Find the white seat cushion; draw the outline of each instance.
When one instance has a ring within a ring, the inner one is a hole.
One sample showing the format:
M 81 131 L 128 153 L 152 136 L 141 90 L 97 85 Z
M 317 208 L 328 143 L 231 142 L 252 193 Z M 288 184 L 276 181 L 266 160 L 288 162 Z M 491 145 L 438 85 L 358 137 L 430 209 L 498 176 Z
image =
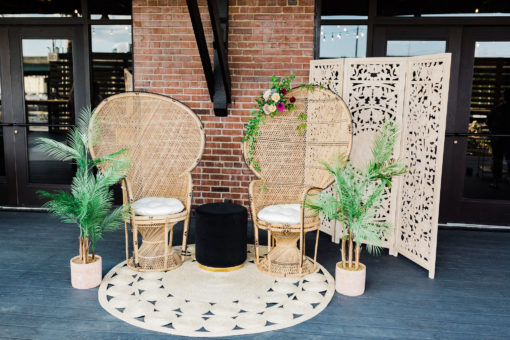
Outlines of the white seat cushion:
M 301 210 L 299 204 L 281 204 L 277 205 L 273 205 L 267 206 L 258 212 L 257 217 L 261 220 L 267 223 L 278 224 L 287 224 L 292 225 L 300 223 L 300 218 Z
M 155 197 L 145 197 L 134 202 L 133 207 L 136 215 L 143 216 L 163 216 L 175 214 L 180 212 L 184 210 L 184 206 L 181 201 L 175 198 Z

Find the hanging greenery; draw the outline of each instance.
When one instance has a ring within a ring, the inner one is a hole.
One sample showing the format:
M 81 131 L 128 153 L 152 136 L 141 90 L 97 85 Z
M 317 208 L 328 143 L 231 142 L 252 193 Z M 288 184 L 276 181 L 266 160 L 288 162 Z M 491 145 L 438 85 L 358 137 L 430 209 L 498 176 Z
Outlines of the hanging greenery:
M 255 150 L 256 141 L 260 131 L 260 123 L 264 124 L 267 117 L 273 118 L 278 114 L 284 112 L 285 110 L 290 111 L 294 110 L 296 106 L 295 102 L 296 98 L 293 96 L 287 98 L 287 94 L 291 91 L 291 82 L 295 79 L 295 75 L 280 78 L 274 75 L 271 77 L 271 86 L 267 91 L 263 92 L 255 99 L 258 108 L 251 110 L 252 117 L 248 122 L 243 140 L 247 142 L 248 146 L 248 150 L 247 161 L 256 171 L 260 172 L 260 165 L 253 157 Z M 297 124 L 296 128 L 301 134 L 305 131 L 307 126 L 306 121 L 306 113 L 302 112 L 297 118 Z M 307 84 L 303 83 L 299 87 L 307 89 L 313 93 L 314 84 Z

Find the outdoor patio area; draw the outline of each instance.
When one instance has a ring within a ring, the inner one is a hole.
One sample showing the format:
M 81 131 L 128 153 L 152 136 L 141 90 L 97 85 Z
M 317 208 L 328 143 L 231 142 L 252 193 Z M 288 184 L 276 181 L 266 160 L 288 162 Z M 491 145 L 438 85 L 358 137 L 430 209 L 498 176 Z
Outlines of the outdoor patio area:
M 324 312 L 301 324 L 281 330 L 245 336 L 243 338 L 309 339 L 374 338 L 425 339 L 493 339 L 510 337 L 510 267 L 510 233 L 498 232 L 449 230 L 439 229 L 438 240 L 436 277 L 433 281 L 427 277 L 427 271 L 401 256 L 396 257 L 386 255 L 376 257 L 364 254 L 364 262 L 369 267 L 365 294 L 358 297 L 347 297 L 336 293 Z M 61 223 L 55 218 L 43 213 L 2 211 L 0 215 L 0 228 L 3 242 L 0 251 L 0 301 L 0 338 L 63 339 L 135 339 L 176 337 L 132 326 L 112 316 L 101 307 L 97 300 L 97 289 L 83 290 L 73 289 L 70 284 L 69 259 L 75 255 L 78 241 L 75 227 Z M 124 260 L 124 230 L 108 233 L 97 245 L 103 258 L 103 272 L 107 273 L 112 267 Z M 331 242 L 329 237 L 321 232 L 318 260 L 330 273 L 334 273 L 335 264 L 339 257 L 339 246 Z M 194 243 L 194 220 L 192 219 L 189 242 Z M 253 243 L 253 228 L 249 227 L 248 243 Z M 180 242 L 180 233 L 176 232 L 176 244 Z M 182 230 L 182 222 L 176 229 Z M 312 247 L 314 242 L 306 242 Z

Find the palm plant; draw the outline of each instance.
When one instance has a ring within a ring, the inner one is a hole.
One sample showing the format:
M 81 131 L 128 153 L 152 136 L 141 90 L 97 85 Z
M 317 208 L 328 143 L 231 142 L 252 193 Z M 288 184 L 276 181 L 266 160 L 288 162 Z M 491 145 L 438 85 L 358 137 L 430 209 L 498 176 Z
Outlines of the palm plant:
M 66 144 L 47 138 L 38 138 L 37 142 L 40 149 L 56 160 L 75 162 L 77 168 L 76 173 L 72 181 L 70 193 L 61 190 L 53 192 L 39 191 L 40 197 L 50 199 L 43 206 L 49 208 L 50 213 L 59 217 L 63 223 L 78 224 L 80 230 L 79 241 L 79 258 L 83 264 L 87 264 L 89 260 L 89 248 L 92 252 L 92 262 L 95 258 L 95 245 L 104 232 L 117 229 L 126 216 L 127 210 L 125 205 L 112 210 L 113 200 L 113 193 L 111 186 L 118 183 L 125 175 L 130 163 L 124 158 L 118 156 L 126 150 L 121 150 L 100 159 L 90 159 L 88 150 L 89 146 L 97 144 L 99 129 L 94 123 L 91 109 L 88 107 L 81 110 L 77 118 L 77 125 L 69 131 Z M 105 171 L 94 171 L 94 167 L 100 165 Z
M 396 160 L 391 158 L 398 135 L 398 127 L 392 122 L 384 124 L 381 130 L 376 137 L 371 151 L 372 155 L 372 160 L 362 168 L 356 168 L 343 154 L 332 164 L 321 162 L 335 178 L 334 188 L 336 195 L 332 195 L 324 192 L 318 197 L 309 197 L 306 202 L 306 207 L 328 219 L 340 221 L 342 226 L 341 264 L 343 269 L 359 269 L 359 261 L 363 244 L 365 244 L 368 252 L 379 254 L 381 249 L 381 235 L 385 230 L 389 230 L 391 226 L 386 222 L 377 220 L 377 215 L 382 205 L 383 197 L 386 187 L 391 186 L 391 178 L 405 173 L 407 169 L 400 158 Z M 348 242 L 348 255 L 346 250 Z

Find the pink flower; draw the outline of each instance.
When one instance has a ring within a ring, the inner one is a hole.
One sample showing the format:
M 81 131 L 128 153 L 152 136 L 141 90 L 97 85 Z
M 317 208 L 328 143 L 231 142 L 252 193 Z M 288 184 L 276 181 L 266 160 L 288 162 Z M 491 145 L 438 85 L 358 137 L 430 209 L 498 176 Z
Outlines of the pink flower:
M 285 107 L 284 103 L 280 102 L 281 103 L 276 104 L 276 106 L 278 110 L 278 111 L 282 111 L 286 108 Z
M 263 106 L 263 110 L 266 115 L 271 113 L 270 108 L 271 107 L 267 104 Z

